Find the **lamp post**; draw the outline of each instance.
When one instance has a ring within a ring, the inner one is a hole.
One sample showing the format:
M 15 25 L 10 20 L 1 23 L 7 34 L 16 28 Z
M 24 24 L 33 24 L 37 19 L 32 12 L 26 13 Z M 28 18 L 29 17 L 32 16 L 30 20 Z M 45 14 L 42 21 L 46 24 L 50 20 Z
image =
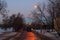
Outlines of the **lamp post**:
M 39 5 L 34 5 L 34 8 L 39 10 L 41 13 L 41 34 L 42 32 L 42 13 L 43 13 L 40 8 Z

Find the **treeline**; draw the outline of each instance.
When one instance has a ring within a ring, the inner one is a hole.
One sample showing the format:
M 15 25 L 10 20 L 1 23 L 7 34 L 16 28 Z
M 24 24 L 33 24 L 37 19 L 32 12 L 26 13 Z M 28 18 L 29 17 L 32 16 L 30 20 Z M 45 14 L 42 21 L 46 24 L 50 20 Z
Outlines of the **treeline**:
M 3 27 L 4 29 L 7 28 L 5 29 L 12 28 L 13 28 L 13 31 L 18 31 L 18 30 L 23 28 L 24 20 L 23 16 L 19 13 L 18 14 L 14 14 L 10 16 L 4 17 L 3 22 Z

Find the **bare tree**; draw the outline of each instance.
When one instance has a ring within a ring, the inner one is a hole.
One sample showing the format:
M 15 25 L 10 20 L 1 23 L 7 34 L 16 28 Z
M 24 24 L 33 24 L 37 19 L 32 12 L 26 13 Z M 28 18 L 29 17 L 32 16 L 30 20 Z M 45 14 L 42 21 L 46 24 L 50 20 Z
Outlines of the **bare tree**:
M 2 17 L 5 17 L 5 13 L 8 11 L 6 11 L 7 3 L 4 1 L 0 0 L 0 14 L 4 16 Z
M 60 27 L 60 20 L 59 22 L 60 18 L 60 0 L 49 0 L 48 9 L 48 11 L 52 18 L 53 25 L 55 29 L 58 33 L 60 36 L 60 29 L 59 31 Z
M 45 13 L 46 9 L 46 6 L 47 5 L 43 4 L 42 8 L 41 5 L 37 5 L 33 6 L 37 9 L 33 11 L 32 14 L 33 18 L 32 16 L 33 22 L 35 19 L 35 22 L 38 22 L 42 24 L 42 26 L 47 24 L 49 27 L 53 27 L 51 26 L 52 22 L 51 24 L 51 16 L 49 21 L 49 18 L 46 14 L 45 16 L 46 12 Z M 37 11 L 36 12 L 36 10 L 37 10 Z M 41 28 L 42 30 L 42 27 Z

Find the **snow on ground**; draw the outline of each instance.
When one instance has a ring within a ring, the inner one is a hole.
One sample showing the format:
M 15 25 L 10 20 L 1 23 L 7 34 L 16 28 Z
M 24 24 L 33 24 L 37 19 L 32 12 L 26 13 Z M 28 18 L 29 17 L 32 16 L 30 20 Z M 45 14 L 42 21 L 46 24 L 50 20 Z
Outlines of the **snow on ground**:
M 11 36 L 16 34 L 16 32 L 12 32 L 4 35 L 2 36 Z
M 2 40 L 11 36 L 17 35 L 16 34 L 16 32 L 5 32 L 1 35 L 0 36 L 0 40 Z
M 0 34 L 3 34 L 1 31 Z
M 55 40 L 60 40 L 60 38 L 57 33 L 58 32 L 47 32 L 46 30 L 42 30 L 42 34 Z M 41 33 L 41 30 L 36 30 L 36 32 Z

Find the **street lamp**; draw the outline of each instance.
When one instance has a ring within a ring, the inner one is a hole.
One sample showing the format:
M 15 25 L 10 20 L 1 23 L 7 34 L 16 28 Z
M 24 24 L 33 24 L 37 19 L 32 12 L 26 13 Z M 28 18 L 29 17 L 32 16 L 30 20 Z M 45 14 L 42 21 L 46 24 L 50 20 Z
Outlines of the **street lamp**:
M 37 9 L 38 7 L 38 5 L 34 5 L 34 8 Z
M 34 5 L 34 8 L 39 10 L 41 13 L 41 25 L 42 23 L 42 15 L 43 11 L 42 13 L 40 6 L 39 8 L 39 5 Z M 41 27 L 41 34 L 42 32 L 42 25 Z

